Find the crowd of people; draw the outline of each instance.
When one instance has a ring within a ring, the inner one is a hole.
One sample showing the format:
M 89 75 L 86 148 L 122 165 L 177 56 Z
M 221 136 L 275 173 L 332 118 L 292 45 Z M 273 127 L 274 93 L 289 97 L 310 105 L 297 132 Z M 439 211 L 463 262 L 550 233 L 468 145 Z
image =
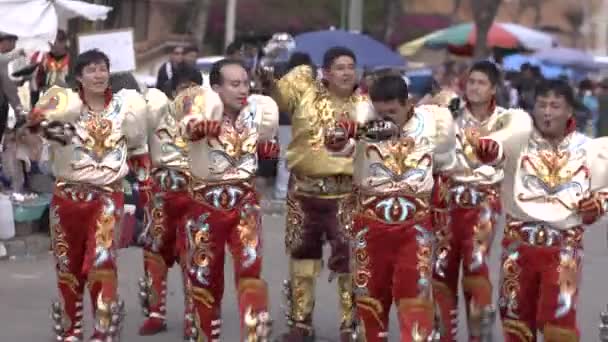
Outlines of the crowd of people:
M 159 71 L 157 89 L 140 87 L 130 76 L 112 81 L 109 57 L 97 50 L 86 51 L 69 62 L 59 43 L 50 53 L 38 57 L 43 68 L 32 91 L 41 94 L 27 114 L 23 130 L 49 143 L 49 162 L 56 182 L 50 209 L 50 226 L 60 300 L 51 305 L 57 341 L 83 341 L 83 294 L 88 287 L 95 321 L 91 342 L 117 341 L 125 308 L 119 296 L 116 249 L 133 243 L 133 231 L 119 229 L 124 206 L 123 181 L 131 173 L 137 194 L 137 206 L 144 213 L 143 230 L 136 234 L 143 251 L 140 297 L 145 319 L 138 334 L 153 335 L 166 330 L 167 273 L 174 264 L 181 268 L 185 301 L 184 338 L 193 341 L 218 341 L 221 337 L 221 305 L 224 288 L 225 248 L 232 254 L 243 341 L 268 341 L 271 331 L 267 285 L 261 276 L 264 252 L 259 194 L 254 182 L 260 161 L 285 157 L 275 198 L 286 199 L 285 246 L 290 262 L 285 286 L 288 328 L 281 341 L 314 341 L 315 284 L 323 265 L 323 245 L 331 246 L 327 264 L 339 292 L 340 320 L 335 324 L 341 341 L 388 341 L 389 311 L 396 304 L 402 341 L 454 341 L 457 335 L 458 293 L 460 278 L 465 300 L 469 341 L 486 341 L 491 335 L 498 305 L 505 341 L 533 341 L 539 332 L 547 342 L 580 341 L 576 315 L 583 250 L 582 239 L 586 227 L 598 221 L 608 211 L 608 140 L 582 135 L 576 108 L 581 104 L 592 107 L 588 85 L 581 85 L 579 97 L 564 80 L 543 80 L 527 70 L 519 76 L 536 79 L 511 83 L 516 92 L 504 90 L 503 74 L 495 63 L 482 60 L 455 74 L 445 71 L 430 95 L 414 101 L 400 72 L 385 71 L 357 80 L 357 56 L 348 48 L 337 46 L 328 50 L 318 71 L 306 55 L 295 54 L 284 72 L 251 74 L 238 49 L 211 67 L 208 88 L 189 56 L 197 51 L 178 47 Z M 506 216 L 500 269 L 492 269 L 487 261 L 501 214 Z M 75 88 L 62 84 L 64 63 L 72 64 Z M 264 94 L 252 94 L 252 76 L 264 86 Z M 490 282 L 492 272 L 502 272 L 500 284 Z M 493 303 L 492 287 L 499 286 L 499 301 Z M 288 121 L 290 128 L 280 131 L 282 121 Z M 10 103 L 17 112 L 24 107 Z

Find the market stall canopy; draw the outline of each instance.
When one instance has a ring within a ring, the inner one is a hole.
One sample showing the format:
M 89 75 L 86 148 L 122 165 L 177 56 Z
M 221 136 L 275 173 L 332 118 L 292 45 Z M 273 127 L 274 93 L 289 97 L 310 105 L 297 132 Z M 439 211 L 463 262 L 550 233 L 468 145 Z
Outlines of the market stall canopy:
M 474 23 L 464 23 L 433 32 L 400 46 L 399 50 L 402 55 L 406 56 L 410 56 L 416 53 L 423 47 L 430 48 L 446 48 L 455 54 L 468 55 L 473 52 L 476 39 L 476 28 Z M 517 24 L 511 23 L 494 23 L 491 27 L 488 33 L 488 46 L 491 48 L 497 48 L 507 50 L 522 50 L 533 51 L 552 48 L 557 45 L 556 40 L 549 34 Z
M 355 54 L 357 58 L 357 64 L 362 67 L 367 67 L 371 68 L 384 66 L 386 67 L 401 66 L 405 66 L 405 59 L 400 55 L 382 43 L 366 35 L 342 30 L 326 30 L 303 33 L 295 37 L 296 46 L 294 52 L 301 52 L 308 53 L 315 64 L 322 65 L 324 53 L 331 47 L 340 46 L 346 47 L 352 50 Z
M 0 0 L 0 32 L 13 34 L 19 37 L 19 45 L 24 48 L 42 49 L 48 48 L 48 42 L 54 42 L 58 28 L 67 28 L 67 21 L 72 18 L 81 17 L 92 21 L 101 20 L 105 20 L 112 7 L 86 3 L 81 1 L 71 0 Z

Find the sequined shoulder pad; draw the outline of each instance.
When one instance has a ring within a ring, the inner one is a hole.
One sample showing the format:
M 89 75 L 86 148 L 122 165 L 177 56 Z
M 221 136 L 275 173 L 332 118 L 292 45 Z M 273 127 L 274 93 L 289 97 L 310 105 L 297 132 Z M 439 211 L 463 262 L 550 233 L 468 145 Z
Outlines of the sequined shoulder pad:
M 80 116 L 83 103 L 78 93 L 70 89 L 54 86 L 49 89 L 40 99 L 35 108 L 43 113 L 48 121 L 75 122 Z
M 200 87 L 192 87 L 181 92 L 174 100 L 172 104 L 173 112 L 178 120 L 190 115 L 201 116 L 203 120 L 212 120 L 217 121 L 221 120 L 223 113 L 223 104 L 217 93 L 211 89 L 208 89 Z

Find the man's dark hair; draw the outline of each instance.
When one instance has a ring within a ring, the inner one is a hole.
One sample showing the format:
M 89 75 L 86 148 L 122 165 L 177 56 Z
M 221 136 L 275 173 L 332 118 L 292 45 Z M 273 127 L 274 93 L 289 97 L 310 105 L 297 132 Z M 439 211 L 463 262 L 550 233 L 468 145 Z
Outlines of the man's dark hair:
M 185 83 L 191 84 L 192 83 L 199 85 L 202 85 L 202 77 L 200 72 L 196 69 L 191 66 L 187 65 L 188 64 L 181 63 L 176 69 L 173 74 L 171 81 L 171 88 L 173 92 L 181 85 Z
M 110 76 L 110 85 L 113 93 L 116 93 L 123 89 L 130 89 L 138 91 L 136 92 L 141 92 L 139 85 L 133 73 L 129 72 L 120 72 L 122 73 L 117 73 Z
M 68 39 L 68 37 L 66 31 L 65 31 L 61 29 L 57 30 L 56 41 L 61 42 L 67 41 Z
M 402 104 L 405 104 L 408 98 L 408 88 L 404 79 L 398 75 L 386 75 L 375 80 L 369 92 L 370 97 L 373 102 L 385 102 L 397 100 Z
M 225 66 L 230 65 L 237 65 L 242 67 L 246 69 L 243 63 L 237 59 L 228 58 L 215 62 L 212 66 L 209 75 L 209 81 L 211 86 L 217 85 L 221 85 L 223 81 L 221 71 Z
M 499 69 L 496 64 L 490 61 L 478 61 L 470 68 L 469 73 L 470 74 L 474 72 L 480 72 L 486 75 L 490 81 L 493 86 L 497 86 L 500 82 L 501 78 L 501 73 Z
M 240 51 L 242 47 L 242 43 L 237 41 L 232 41 L 227 47 L 225 53 L 228 56 L 232 55 Z
M 323 57 L 323 68 L 328 69 L 332 66 L 333 62 L 340 57 L 346 56 L 352 58 L 355 63 L 357 62 L 356 56 L 354 52 L 350 49 L 345 47 L 340 46 L 336 46 L 331 48 L 326 51 Z
M 288 71 L 298 66 L 303 65 L 308 65 L 312 66 L 312 60 L 309 54 L 308 53 L 300 52 L 296 52 L 291 55 L 291 56 L 287 64 Z
M 76 60 L 74 64 L 74 74 L 77 76 L 82 76 L 82 72 L 85 67 L 92 64 L 105 63 L 109 71 L 110 68 L 110 60 L 106 54 L 96 49 L 92 49 L 94 50 L 89 50 L 84 52 L 77 56 Z
M 196 52 L 198 55 L 199 51 L 198 48 L 195 46 L 188 46 L 184 48 L 184 54 L 187 54 L 192 52 Z
M 540 96 L 548 96 L 549 94 L 553 94 L 556 96 L 562 96 L 571 107 L 575 107 L 577 104 L 575 97 L 574 92 L 572 88 L 566 81 L 560 80 L 546 80 L 541 82 L 536 89 L 535 96 L 537 98 Z

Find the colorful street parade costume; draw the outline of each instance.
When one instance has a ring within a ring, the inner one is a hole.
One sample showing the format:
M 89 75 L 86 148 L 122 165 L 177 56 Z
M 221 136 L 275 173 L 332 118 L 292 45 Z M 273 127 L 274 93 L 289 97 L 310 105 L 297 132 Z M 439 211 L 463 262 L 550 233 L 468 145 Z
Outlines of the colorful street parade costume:
M 275 158 L 278 153 L 278 144 L 273 140 L 278 128 L 278 107 L 270 97 L 252 94 L 233 123 L 223 112 L 223 104 L 215 92 L 196 87 L 184 92 L 175 99 L 175 109 L 183 139 L 188 143 L 191 176 L 190 195 L 192 203 L 185 216 L 185 235 L 186 265 L 198 337 L 197 341 L 219 341 L 221 324 L 221 303 L 224 287 L 224 261 L 226 244 L 233 258 L 243 340 L 254 342 L 268 334 L 269 315 L 267 285 L 261 278 L 262 250 L 261 214 L 259 204 L 259 195 L 255 188 L 254 180 L 259 158 Z
M 136 91 L 123 90 L 113 95 L 109 90 L 106 95 L 106 107 L 101 111 L 92 111 L 78 92 L 53 86 L 41 99 L 31 115 L 31 121 L 41 123 L 44 132 L 51 142 L 51 158 L 53 171 L 57 180 L 50 209 L 50 225 L 53 253 L 56 260 L 57 278 L 61 301 L 53 304 L 53 318 L 55 322 L 55 329 L 59 341 L 82 341 L 83 307 L 83 293 L 86 285 L 89 291 L 95 319 L 95 331 L 91 341 L 106 341 L 118 338 L 123 312 L 123 302 L 118 299 L 117 288 L 116 254 L 118 226 L 122 216 L 124 199 L 123 198 L 122 181 L 129 171 L 129 162 L 140 163 L 148 158 L 146 133 L 141 124 L 145 119 L 148 109 L 146 102 Z
M 352 194 L 353 154 L 355 146 L 354 131 L 349 129 L 350 142 L 339 152 L 328 151 L 324 143 L 326 130 L 341 122 L 353 127 L 353 123 L 364 123 L 373 116 L 373 110 L 367 96 L 354 92 L 349 98 L 342 100 L 332 97 L 324 84 L 314 79 L 310 66 L 300 66 L 295 68 L 277 82 L 276 87 L 277 99 L 283 111 L 291 113 L 293 137 L 287 152 L 287 162 L 291 172 L 287 203 L 287 216 L 285 244 L 290 257 L 289 268 L 290 278 L 285 289 L 288 298 L 290 333 L 285 337 L 285 341 L 299 341 L 313 336 L 312 316 L 315 303 L 315 282 L 321 270 L 323 245 L 326 240 L 332 248 L 328 263 L 328 267 L 337 280 L 340 310 L 340 329 L 342 341 L 348 341 L 353 331 L 353 301 L 349 257 L 350 241 L 352 237 L 351 213 L 354 203 Z

